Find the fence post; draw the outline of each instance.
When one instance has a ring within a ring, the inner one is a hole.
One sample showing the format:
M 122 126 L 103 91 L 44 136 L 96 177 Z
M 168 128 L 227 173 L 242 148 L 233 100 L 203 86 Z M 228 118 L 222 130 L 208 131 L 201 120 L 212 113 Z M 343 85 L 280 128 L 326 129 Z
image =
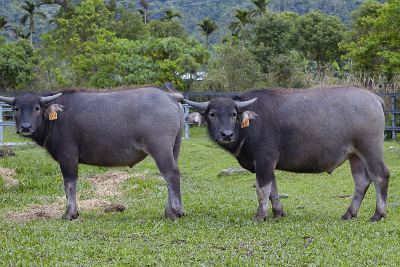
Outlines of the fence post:
M 0 129 L 0 144 L 3 144 L 3 127 L 1 124 Z M 3 122 L 3 110 L 1 104 L 0 107 L 0 122 Z
M 185 123 L 185 137 L 186 139 L 190 138 L 189 128 L 189 124 L 187 123 Z M 185 119 L 189 114 L 189 107 L 188 105 L 184 105 L 184 107 Z
M 396 96 L 392 96 L 391 103 L 391 107 L 392 111 L 396 110 Z M 392 113 L 392 127 L 397 127 L 396 116 L 396 114 L 394 113 Z M 394 129 L 392 132 L 392 139 L 395 139 L 396 135 L 396 131 Z

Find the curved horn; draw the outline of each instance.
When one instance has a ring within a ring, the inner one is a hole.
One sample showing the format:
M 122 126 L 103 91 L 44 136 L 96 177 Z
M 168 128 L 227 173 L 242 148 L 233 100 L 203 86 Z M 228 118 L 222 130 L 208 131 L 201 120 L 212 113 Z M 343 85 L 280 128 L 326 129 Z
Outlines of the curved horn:
M 192 106 L 192 107 L 202 111 L 206 111 L 208 107 L 209 103 L 209 101 L 205 102 L 194 102 L 184 99 L 183 100 L 184 102 L 189 105 Z
M 41 102 L 40 100 L 41 104 L 43 104 L 44 105 L 54 100 L 62 95 L 62 93 L 59 93 L 52 96 L 42 97 L 41 98 Z
M 14 97 L 6 97 L 0 96 L 0 101 L 4 102 L 10 105 L 12 105 L 14 101 Z
M 240 111 L 245 108 L 249 106 L 254 103 L 257 99 L 258 98 L 253 98 L 253 99 L 246 101 L 235 101 L 236 104 L 239 111 Z

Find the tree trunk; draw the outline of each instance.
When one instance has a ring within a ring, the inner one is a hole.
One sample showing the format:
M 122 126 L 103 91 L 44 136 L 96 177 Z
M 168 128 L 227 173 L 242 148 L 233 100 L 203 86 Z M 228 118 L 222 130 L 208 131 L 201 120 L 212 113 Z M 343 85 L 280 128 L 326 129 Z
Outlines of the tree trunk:
M 68 5 L 67 0 L 62 1 L 60 0 L 54 0 L 54 3 L 58 4 L 63 8 L 65 12 L 68 12 Z

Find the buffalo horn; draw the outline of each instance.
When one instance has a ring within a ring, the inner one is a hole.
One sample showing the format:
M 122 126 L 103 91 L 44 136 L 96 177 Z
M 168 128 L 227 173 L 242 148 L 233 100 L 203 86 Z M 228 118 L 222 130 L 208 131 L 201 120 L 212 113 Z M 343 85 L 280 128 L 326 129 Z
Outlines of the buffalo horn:
M 245 108 L 249 106 L 254 103 L 257 99 L 258 98 L 253 98 L 253 99 L 246 101 L 235 101 L 236 105 L 237 105 L 237 109 L 240 111 Z
M 7 104 L 12 105 L 14 101 L 14 97 L 6 97 L 0 96 L 0 101 L 1 101 Z
M 206 111 L 208 107 L 209 103 L 209 101 L 205 102 L 194 102 L 184 99 L 183 100 L 184 102 L 189 105 L 196 109 L 203 111 Z
M 41 98 L 41 103 L 44 105 L 54 100 L 62 95 L 62 93 L 59 93 L 52 96 L 42 97 Z

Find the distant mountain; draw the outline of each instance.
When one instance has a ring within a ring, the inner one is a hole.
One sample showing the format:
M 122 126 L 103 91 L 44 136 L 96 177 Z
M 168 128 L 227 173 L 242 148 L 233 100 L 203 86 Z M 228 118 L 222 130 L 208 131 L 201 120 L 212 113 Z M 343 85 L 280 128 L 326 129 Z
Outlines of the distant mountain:
M 193 37 L 198 39 L 202 42 L 205 42 L 205 38 L 200 36 L 197 23 L 208 17 L 212 20 L 217 20 L 217 23 L 221 29 L 210 36 L 210 43 L 218 43 L 222 38 L 228 34 L 227 26 L 232 19 L 232 15 L 234 14 L 235 8 L 244 9 L 252 9 L 255 5 L 249 0 L 156 0 L 152 1 L 148 0 L 149 6 L 149 11 L 154 12 L 149 18 L 152 19 L 159 19 L 163 14 L 162 9 L 178 11 L 183 15 L 182 23 L 185 27 L 187 32 Z M 357 9 L 360 4 L 369 0 L 272 0 L 268 7 L 270 11 L 275 12 L 292 11 L 302 16 L 310 11 L 320 10 L 325 14 L 337 16 L 342 22 L 347 23 L 351 20 L 350 16 L 353 11 Z M 12 22 L 18 23 L 24 12 L 16 6 L 14 2 L 24 2 L 21 0 L 0 0 L 0 15 L 4 16 Z M 42 20 L 35 23 L 37 37 L 42 32 L 50 29 Z M 58 10 L 59 6 L 57 5 L 50 6 L 40 7 L 47 12 L 50 17 L 53 14 Z M 140 8 L 139 1 L 134 1 L 135 9 Z M 116 0 L 121 4 L 127 0 Z M 384 3 L 387 0 L 378 0 L 378 2 Z M 73 0 L 74 4 L 80 0 Z M 6 32 L 4 35 L 10 34 Z

